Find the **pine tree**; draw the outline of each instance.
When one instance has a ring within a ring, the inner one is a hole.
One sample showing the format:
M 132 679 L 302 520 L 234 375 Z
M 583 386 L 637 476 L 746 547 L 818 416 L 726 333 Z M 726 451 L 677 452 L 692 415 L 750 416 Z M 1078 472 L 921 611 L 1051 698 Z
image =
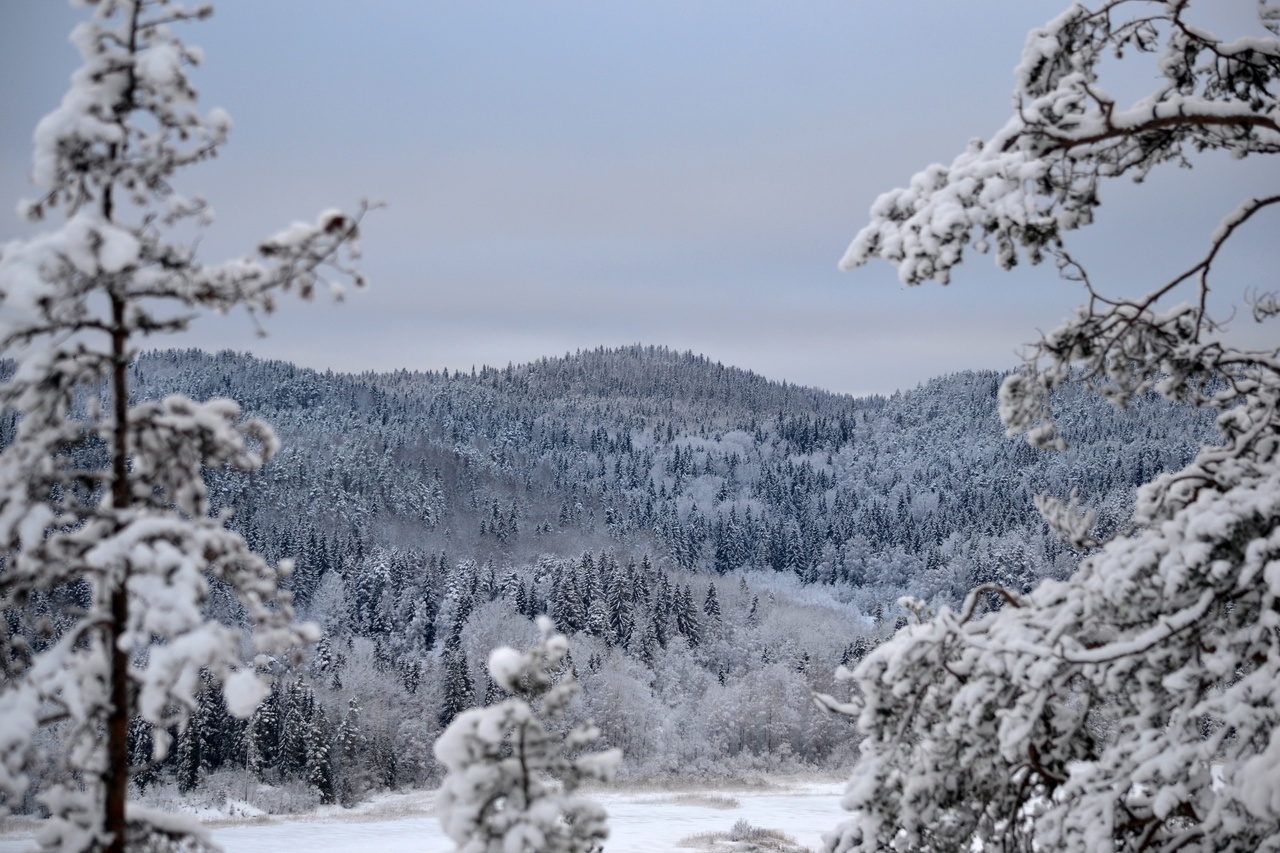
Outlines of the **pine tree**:
M 225 112 L 199 116 L 187 71 L 201 56 L 178 39 L 173 26 L 209 13 L 160 0 L 115 0 L 95 4 L 92 20 L 78 28 L 74 40 L 84 59 L 62 104 L 36 128 L 33 178 L 43 195 L 23 207 L 34 222 L 63 209 L 67 219 L 60 229 L 6 245 L 0 258 L 0 352 L 16 366 L 0 389 L 5 418 L 20 416 L 0 459 L 0 610 L 19 621 L 0 634 L 0 712 L 6 736 L 0 748 L 0 785 L 6 804 L 22 801 L 31 781 L 41 726 L 55 720 L 62 740 L 55 755 L 57 780 L 41 794 L 52 814 L 47 840 L 117 853 L 154 835 L 143 817 L 127 823 L 128 731 L 135 714 L 160 731 L 185 724 L 202 666 L 224 687 L 232 713 L 247 717 L 266 689 L 240 658 L 241 630 L 209 622 L 203 614 L 211 576 L 238 600 L 263 652 L 305 646 L 315 636 L 293 623 L 289 596 L 277 592 L 290 567 L 271 567 L 212 514 L 202 471 L 260 468 L 278 449 L 273 433 L 258 421 L 241 422 L 239 405 L 221 398 L 200 403 L 179 395 L 130 405 L 129 361 L 149 335 L 183 331 L 197 310 L 271 312 L 282 289 L 311 295 L 320 268 L 363 281 L 338 254 L 355 241 L 358 218 L 332 211 L 260 243 L 256 257 L 216 267 L 202 266 L 180 236 L 211 215 L 205 201 L 173 192 L 175 170 L 213 156 L 231 128 Z M 81 614 L 68 611 L 64 632 L 36 656 L 18 646 L 28 635 L 23 604 L 35 594 L 82 588 L 86 605 Z
M 506 647 L 492 652 L 488 667 L 492 680 L 512 696 L 492 706 L 463 712 L 435 743 L 435 755 L 449 771 L 437 795 L 436 806 L 444 831 L 463 850 L 536 850 L 542 853 L 591 853 L 599 850 L 608 833 L 604 809 L 575 793 L 588 780 L 609 781 L 622 757 L 618 750 L 580 755 L 600 734 L 591 724 L 576 725 L 562 735 L 558 729 L 567 705 L 580 688 L 571 675 L 555 676 L 563 667 L 569 643 L 562 635 L 555 634 L 549 618 L 539 617 L 540 639 L 534 648 L 523 654 Z
M 971 591 L 958 610 L 905 602 L 914 619 L 867 656 L 854 672 L 861 755 L 843 803 L 859 815 L 827 838 L 835 853 L 884 850 L 1251 851 L 1273 846 L 1280 835 L 1280 636 L 1277 632 L 1277 569 L 1280 565 L 1280 353 L 1273 338 L 1227 337 L 1213 296 L 1224 248 L 1258 215 L 1274 215 L 1280 194 L 1256 187 L 1213 230 L 1204 253 L 1135 291 L 1149 265 L 1141 263 L 1111 290 L 1066 250 L 1071 231 L 1092 224 L 1109 178 L 1143 178 L 1166 162 L 1190 167 L 1205 150 L 1240 158 L 1280 154 L 1280 8 L 1269 0 L 1256 3 L 1259 26 L 1224 39 L 1207 31 L 1195 5 L 1179 0 L 1115 0 L 1074 5 L 1028 36 L 1015 74 L 1014 112 L 990 139 L 973 141 L 950 165 L 930 165 L 905 187 L 881 195 L 841 263 L 848 269 L 879 256 L 896 264 L 902 283 L 947 282 L 968 251 L 995 252 L 1000 267 L 1052 257 L 1064 277 L 1082 287 L 1080 308 L 1028 349 L 1023 369 L 1003 379 L 998 410 L 1007 430 L 1040 449 L 1064 449 L 1070 420 L 1054 417 L 1073 386 L 1098 392 L 1121 410 L 1158 396 L 1213 412 L 1218 435 L 1194 455 L 1139 489 L 1133 514 L 1104 532 L 1077 493 L 1035 501 L 1045 522 L 1067 545 L 1090 554 L 1070 577 L 1024 591 L 1025 576 L 1015 570 Z M 1275 292 L 1247 297 L 1246 309 L 1258 323 L 1280 316 Z M 1155 81 L 1131 103 L 1116 101 L 1110 77 Z M 1136 60 L 1147 76 L 1115 75 L 1116 66 Z M 1004 605 L 988 610 L 989 594 Z

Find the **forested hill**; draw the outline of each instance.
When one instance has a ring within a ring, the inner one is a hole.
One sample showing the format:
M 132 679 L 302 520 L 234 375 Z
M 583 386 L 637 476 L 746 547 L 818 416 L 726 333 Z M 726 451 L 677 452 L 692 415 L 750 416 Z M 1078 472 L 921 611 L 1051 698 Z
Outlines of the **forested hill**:
M 1136 484 L 1184 463 L 1210 426 L 1154 399 L 1119 414 L 1067 391 L 1059 402 L 1073 449 L 1049 455 L 1005 437 L 995 415 L 998 374 L 962 372 L 889 397 L 856 398 L 782 384 L 690 354 L 638 347 L 593 351 L 473 373 L 331 374 L 231 353 L 166 352 L 141 355 L 133 367 L 136 395 L 230 396 L 275 426 L 285 447 L 269 466 L 251 476 L 208 471 L 216 505 L 236 508 L 231 524 L 270 559 L 297 558 L 291 586 L 303 616 L 319 623 L 325 636 L 300 668 L 280 659 L 273 693 L 248 722 L 233 720 L 210 691 L 164 765 L 138 778 L 138 785 L 194 793 L 238 790 L 265 809 L 286 809 L 335 798 L 349 801 L 379 787 L 429 784 L 440 777 L 430 744 L 460 710 L 499 696 L 483 666 L 495 644 L 528 645 L 534 615 L 547 612 L 567 635 L 584 693 L 573 714 L 595 718 L 605 745 L 624 749 L 624 775 L 727 774 L 842 765 L 855 750 L 844 721 L 819 714 L 809 692 L 833 692 L 835 666 L 852 662 L 892 630 L 903 593 L 941 605 L 992 579 L 1023 590 L 1042 576 L 1069 574 L 1079 558 L 1050 537 L 1031 505 L 1034 494 L 1078 490 L 1107 526 L 1127 512 Z M 215 584 L 209 608 L 227 622 L 239 617 Z
M 507 564 L 601 548 L 649 554 L 661 565 L 722 574 L 744 566 L 793 573 L 805 582 L 844 583 L 889 603 L 904 592 L 953 600 L 977 581 L 1000 578 L 1021 588 L 1043 574 L 1068 572 L 1075 562 L 1043 529 L 1030 500 L 1043 490 L 1063 495 L 1076 487 L 1110 525 L 1131 501 L 1133 489 L 1159 471 L 1182 466 L 1209 426 L 1160 401 L 1148 400 L 1123 415 L 1068 392 L 1060 402 L 1072 449 L 1062 454 L 1040 453 L 1004 436 L 995 413 L 999 374 L 959 373 L 889 397 L 855 398 L 779 383 L 687 353 L 634 345 L 467 373 L 331 374 L 230 353 L 166 352 L 143 355 L 134 365 L 140 397 L 180 391 L 198 398 L 228 395 L 276 427 L 286 447 L 276 462 L 251 479 L 216 475 L 220 503 L 238 506 L 237 524 L 270 556 L 296 555 L 323 571 L 345 557 L 382 545 Z

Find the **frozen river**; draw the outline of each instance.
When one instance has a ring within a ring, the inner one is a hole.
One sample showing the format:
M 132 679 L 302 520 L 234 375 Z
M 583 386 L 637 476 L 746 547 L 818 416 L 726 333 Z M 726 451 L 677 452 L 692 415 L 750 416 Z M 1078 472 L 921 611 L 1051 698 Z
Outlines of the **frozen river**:
M 774 788 L 737 790 L 683 788 L 669 792 L 602 793 L 593 797 L 608 809 L 611 834 L 605 853 L 659 853 L 677 850 L 679 841 L 700 832 L 727 832 L 739 819 L 761 828 L 781 830 L 812 850 L 820 849 L 821 835 L 848 816 L 839 806 L 842 783 L 807 783 Z M 333 810 L 322 815 L 213 827 L 213 836 L 228 853 L 279 853 L 293 850 L 308 853 L 344 853 L 373 850 L 382 853 L 447 853 L 453 849 L 431 812 L 431 793 L 388 795 L 356 811 Z M 29 837 L 0 836 L 0 853 L 28 853 L 37 849 Z

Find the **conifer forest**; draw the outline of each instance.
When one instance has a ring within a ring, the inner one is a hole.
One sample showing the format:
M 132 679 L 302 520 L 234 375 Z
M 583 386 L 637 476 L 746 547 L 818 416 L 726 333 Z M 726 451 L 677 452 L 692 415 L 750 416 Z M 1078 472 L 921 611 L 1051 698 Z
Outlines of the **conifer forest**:
M 896 602 L 907 594 L 935 605 L 954 604 L 983 582 L 1027 591 L 1042 578 L 1067 576 L 1081 557 L 1051 533 L 1032 504 L 1035 494 L 1079 491 L 1100 507 L 1099 534 L 1128 517 L 1137 485 L 1182 466 L 1212 426 L 1152 396 L 1122 413 L 1068 388 L 1062 402 L 1076 442 L 1065 453 L 1045 455 L 1005 436 L 995 413 L 997 373 L 958 373 L 892 396 L 855 398 L 780 383 L 688 353 L 636 346 L 600 349 L 471 373 L 326 374 L 228 352 L 168 351 L 143 354 L 130 366 L 138 399 L 231 397 L 275 427 L 284 447 L 271 464 L 254 473 L 207 471 L 212 509 L 234 508 L 229 525 L 272 562 L 292 557 L 294 607 L 323 630 L 314 648 L 271 659 L 272 692 L 247 720 L 228 715 L 217 689 L 203 691 L 190 725 L 178 732 L 166 759 L 135 778 L 139 789 L 185 793 L 269 785 L 274 809 L 355 800 L 373 790 L 438 784 L 441 773 L 431 745 L 458 712 L 502 697 L 483 666 L 491 648 L 531 641 L 534 615 L 547 614 L 572 640 L 567 660 L 585 689 L 570 713 L 596 721 L 603 746 L 623 749 L 623 777 L 729 776 L 780 770 L 839 769 L 854 758 L 848 720 L 820 712 L 809 694 L 836 692 L 835 667 L 853 664 L 909 617 Z M 219 620 L 234 624 L 243 614 L 214 583 L 208 607 Z M 146 726 L 138 725 L 129 746 L 141 766 L 152 749 Z M 59 602 L 31 603 L 57 619 Z
M 309 848 L 519 853 L 652 853 L 660 848 L 797 853 L 1012 851 L 1241 853 L 1280 849 L 1280 354 L 1274 195 L 1260 159 L 1280 153 L 1280 2 L 1077 1 L 1025 34 L 1011 106 L 992 112 L 973 84 L 989 33 L 1023 30 L 1024 2 L 979 14 L 954 4 L 580 4 L 571 10 L 524 4 L 266 4 L 229 0 L 234 24 L 208 30 L 238 60 L 209 84 L 215 97 L 238 92 L 267 131 L 229 171 L 214 163 L 234 127 L 229 112 L 199 102 L 195 73 L 206 53 L 184 37 L 214 9 L 166 0 L 72 0 L 70 87 L 34 121 L 20 231 L 0 244 L 0 853 L 201 853 Z M 977 275 L 984 296 L 917 315 L 878 295 L 851 309 L 808 264 L 828 218 L 909 159 L 915 176 L 875 198 L 834 271 L 889 263 L 903 289 L 952 282 L 981 254 L 1041 287 L 1032 302 Z M 61 59 L 34 37 L 59 19 L 43 0 L 0 2 L 0 108 L 25 111 Z M 285 297 L 377 300 L 341 335 L 313 315 L 284 323 L 280 361 L 209 332 L 215 316 L 235 314 L 261 336 Z M 369 198 L 252 237 L 279 199 L 308 203 L 359 178 L 402 192 L 407 212 Z M 1066 290 L 1073 305 L 1055 327 L 1026 337 L 1007 371 L 941 369 L 993 365 L 1009 318 L 1044 317 Z M 188 170 L 233 196 L 229 230 L 215 230 L 212 203 L 185 188 Z M 14 158 L 8 113 L 0 127 L 0 189 L 8 191 Z M 903 390 L 859 397 L 777 379 L 839 376 L 829 387 Z M 935 160 L 978 116 L 998 129 Z M 743 353 L 765 376 L 697 353 Z M 1174 185 L 1167 164 L 1205 170 Z

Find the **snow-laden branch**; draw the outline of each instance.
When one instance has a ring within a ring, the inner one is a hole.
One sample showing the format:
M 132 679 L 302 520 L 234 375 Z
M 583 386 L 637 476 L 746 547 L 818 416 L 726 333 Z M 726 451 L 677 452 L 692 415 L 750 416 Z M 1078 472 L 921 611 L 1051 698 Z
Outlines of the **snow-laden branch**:
M 1107 295 L 1063 245 L 1067 232 L 1091 223 L 1101 181 L 1126 174 L 1139 179 L 1156 166 L 1211 148 L 1238 156 L 1280 153 L 1280 6 L 1261 1 L 1259 19 L 1272 36 L 1222 40 L 1186 22 L 1187 0 L 1110 0 L 1090 9 L 1079 3 L 1029 37 L 1019 67 L 1015 114 L 997 135 L 878 199 L 841 263 L 846 269 L 880 256 L 897 264 L 902 282 L 946 281 L 968 248 L 996 251 L 1001 266 L 1053 256 L 1064 278 L 1081 284 L 1086 301 L 1069 320 L 1034 344 L 1023 370 L 1007 378 L 1000 389 L 1000 415 L 1008 430 L 1043 448 L 1066 447 L 1053 416 L 1055 390 L 1080 382 L 1122 408 L 1145 393 L 1216 410 L 1220 442 L 1204 445 L 1189 465 L 1142 486 L 1132 524 L 1104 543 L 1090 535 L 1096 517 L 1072 497 L 1036 501 L 1048 524 L 1075 548 L 1094 551 L 1067 582 L 1049 582 L 980 616 L 991 591 L 974 590 L 960 614 L 945 609 L 874 650 L 853 673 L 856 700 L 834 708 L 855 713 L 865 740 L 844 804 L 859 815 L 827 838 L 829 851 L 978 849 L 1246 851 L 1280 838 L 1280 773 L 1276 687 L 1280 682 L 1280 371 L 1280 347 L 1246 350 L 1229 345 L 1206 308 L 1212 273 L 1222 248 L 1280 199 L 1275 193 L 1245 200 L 1215 230 L 1201 259 L 1137 299 Z M 1160 78 L 1153 94 L 1122 110 L 1099 83 L 1102 59 L 1134 52 L 1157 56 Z M 1276 317 L 1274 294 L 1252 299 L 1255 320 Z

